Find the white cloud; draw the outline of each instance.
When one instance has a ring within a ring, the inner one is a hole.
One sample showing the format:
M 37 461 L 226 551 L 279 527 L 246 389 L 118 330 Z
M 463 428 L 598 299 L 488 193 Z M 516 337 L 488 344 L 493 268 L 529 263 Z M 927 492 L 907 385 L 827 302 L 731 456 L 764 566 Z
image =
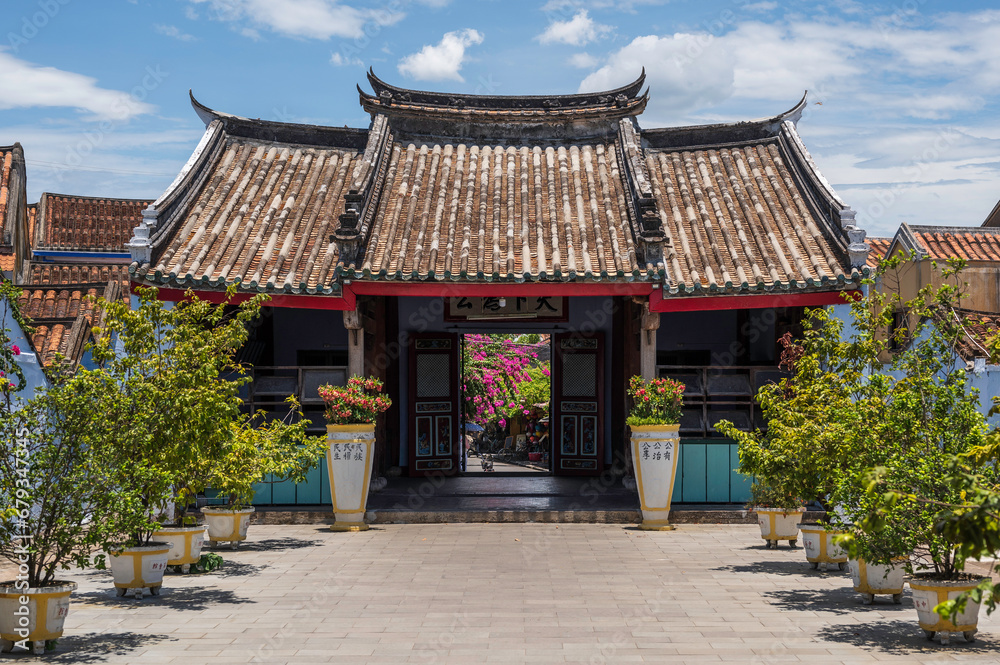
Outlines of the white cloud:
M 585 52 L 575 54 L 569 58 L 568 62 L 571 66 L 582 69 L 591 69 L 595 67 L 599 64 L 599 60 L 595 57 Z
M 331 0 L 188 0 L 196 4 L 208 4 L 217 19 L 233 22 L 247 21 L 258 28 L 264 28 L 285 36 L 326 40 L 333 37 L 353 38 L 363 36 L 366 24 L 391 25 L 402 19 L 403 14 L 379 9 L 359 9 Z M 242 34 L 248 34 L 245 28 Z
M 646 127 L 740 120 L 771 115 L 789 108 L 807 88 L 811 99 L 798 129 L 821 170 L 871 234 L 891 235 L 901 222 L 978 225 L 996 202 L 1000 159 L 1000 121 L 994 121 L 1000 83 L 1000 11 L 927 15 L 881 15 L 870 11 L 836 16 L 786 17 L 775 21 L 739 20 L 722 33 L 698 32 L 642 36 L 602 58 L 598 69 L 584 78 L 579 91 L 613 88 L 632 79 L 645 65 L 652 98 L 641 122 Z M 954 127 L 955 119 L 983 119 L 976 127 Z
M 162 35 L 186 42 L 197 41 L 196 37 L 190 34 L 182 32 L 180 29 L 173 25 L 155 24 L 154 29 L 157 33 Z
M 778 3 L 773 1 L 764 1 L 742 5 L 741 8 L 746 11 L 761 12 L 765 12 L 773 10 L 778 7 Z
M 55 68 L 39 66 L 17 58 L 0 48 L 0 90 L 4 91 L 0 98 L 0 110 L 18 108 L 45 107 L 67 107 L 89 112 L 88 120 L 108 120 L 123 121 L 155 110 L 152 105 L 135 99 L 127 93 L 98 87 L 96 79 L 84 75 Z
M 398 69 L 401 74 L 410 76 L 414 79 L 432 81 L 449 80 L 464 81 L 459 72 L 464 62 L 466 48 L 483 43 L 483 35 L 474 29 L 465 29 L 446 33 L 438 45 L 426 45 L 418 52 L 405 57 L 398 63 Z
M 657 111 L 664 111 L 672 118 L 695 109 L 712 106 L 729 98 L 733 92 L 734 84 L 735 56 L 723 48 L 715 48 L 703 51 L 698 58 L 690 59 L 688 55 L 697 41 L 696 36 L 680 33 L 665 37 L 649 36 L 637 37 L 631 43 L 609 56 L 605 65 L 585 78 L 579 88 L 580 92 L 613 89 L 633 80 L 645 66 L 649 83 L 659 94 L 652 95 Z
M 331 53 L 330 63 L 335 66 L 364 66 L 364 62 L 359 58 L 349 56 L 345 56 L 338 52 Z
M 586 10 L 582 10 L 566 21 L 555 21 L 549 24 L 545 31 L 536 38 L 543 44 L 559 43 L 577 46 L 581 46 L 597 40 L 611 32 L 613 27 L 596 23 L 590 18 Z

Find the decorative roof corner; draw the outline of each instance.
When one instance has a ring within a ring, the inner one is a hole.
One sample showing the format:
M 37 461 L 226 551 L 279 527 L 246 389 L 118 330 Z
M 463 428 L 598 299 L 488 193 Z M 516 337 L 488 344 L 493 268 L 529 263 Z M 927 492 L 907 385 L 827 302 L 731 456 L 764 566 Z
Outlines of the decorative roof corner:
M 150 204 L 147 208 L 142 211 L 142 220 L 134 229 L 132 239 L 126 243 L 125 247 L 129 250 L 132 261 L 141 265 L 150 263 L 152 259 L 152 249 L 151 234 L 157 227 L 158 213 L 154 204 Z
M 866 231 L 857 227 L 855 223 L 856 213 L 850 206 L 840 209 L 840 222 L 841 228 L 847 237 L 848 243 L 847 250 L 851 268 L 862 269 L 868 265 L 868 255 L 871 249 L 865 241 L 867 235 Z

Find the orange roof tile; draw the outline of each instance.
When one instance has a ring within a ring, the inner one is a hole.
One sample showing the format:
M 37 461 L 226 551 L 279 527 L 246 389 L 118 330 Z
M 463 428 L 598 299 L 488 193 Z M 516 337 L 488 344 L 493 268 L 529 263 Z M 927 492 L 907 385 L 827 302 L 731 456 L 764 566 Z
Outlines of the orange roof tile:
M 867 264 L 869 268 L 877 268 L 880 261 L 886 255 L 893 238 L 881 237 L 867 237 L 866 240 L 871 249 L 868 255 Z
M 133 230 L 142 219 L 142 212 L 152 201 L 146 200 L 112 199 L 44 194 L 40 202 L 41 214 L 35 248 L 40 249 L 109 252 L 125 252 L 124 244 L 131 238 Z
M 971 261 L 1000 261 L 1000 228 L 992 233 L 993 229 L 978 227 L 970 227 L 968 231 L 961 230 L 954 227 L 938 230 L 921 230 L 921 227 L 911 226 L 914 234 L 926 250 L 930 259 L 940 260 L 955 257 Z

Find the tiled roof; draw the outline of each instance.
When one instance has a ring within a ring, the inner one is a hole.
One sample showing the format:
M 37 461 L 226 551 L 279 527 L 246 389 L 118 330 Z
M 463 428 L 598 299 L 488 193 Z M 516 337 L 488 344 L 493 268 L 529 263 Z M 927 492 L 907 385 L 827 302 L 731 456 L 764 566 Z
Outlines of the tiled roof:
M 850 211 L 819 173 L 793 128 L 806 99 L 786 114 L 752 122 L 640 131 L 629 102 L 638 99 L 638 86 L 617 95 L 592 94 L 577 97 L 452 99 L 436 93 L 380 89 L 375 83 L 377 104 L 389 103 L 392 111 L 372 107 L 373 121 L 368 131 L 265 122 L 215 112 L 191 99 L 208 126 L 202 141 L 171 187 L 152 206 L 130 243 L 132 278 L 155 285 L 217 289 L 236 283 L 241 290 L 338 295 L 345 280 L 578 281 L 663 282 L 666 297 L 718 292 L 747 293 L 777 289 L 840 289 L 861 279 L 868 249 Z M 448 115 L 475 109 L 477 115 L 447 118 L 425 109 L 414 115 L 399 116 L 397 102 L 417 106 L 448 105 Z M 535 112 L 544 120 L 506 123 L 488 114 Z M 588 118 L 579 122 L 558 120 L 559 108 L 587 108 Z
M 651 176 L 662 224 L 674 243 L 667 257 L 667 283 L 681 290 L 768 290 L 782 286 L 810 286 L 846 280 L 845 268 L 819 226 L 824 223 L 806 201 L 788 164 L 789 157 L 777 138 L 734 146 L 688 150 L 646 150 L 646 165 Z
M 393 143 L 385 188 L 362 266 L 364 276 L 423 279 L 430 278 L 485 280 L 504 279 L 621 278 L 654 279 L 659 275 L 638 264 L 629 212 L 619 173 L 619 150 L 613 142 L 564 145 L 479 145 L 409 141 Z
M 865 239 L 871 249 L 869 254 L 867 263 L 868 267 L 873 269 L 878 267 L 880 260 L 885 257 L 893 238 L 879 237 L 869 237 Z
M 19 143 L 12 146 L 0 147 L 0 271 L 10 272 L 16 269 L 19 249 L 17 245 L 18 228 L 24 221 L 27 210 L 25 196 L 25 170 L 23 152 Z M 20 251 L 25 251 L 29 243 L 22 239 Z
M 125 252 L 125 244 L 132 236 L 133 230 L 142 219 L 142 211 L 152 201 L 142 200 L 97 198 L 51 194 L 43 194 L 39 204 L 40 210 L 39 226 L 35 249 L 105 252 Z
M 344 198 L 358 174 L 360 150 L 348 148 L 277 145 L 270 142 L 229 136 L 211 168 L 211 175 L 198 192 L 185 216 L 177 222 L 177 230 L 149 274 L 157 281 L 166 283 L 219 285 L 234 281 L 259 290 L 322 290 L 337 260 L 336 245 L 328 240 L 344 207 Z
M 15 156 L 15 146 L 9 146 L 5 147 L 0 147 L 0 244 L 11 244 L 7 238 L 10 232 L 7 222 L 7 216 L 8 204 L 10 200 L 10 182 L 16 167 Z
M 967 229 L 956 227 L 923 227 L 910 225 L 909 227 L 926 251 L 929 258 L 939 260 L 955 257 L 971 261 L 1000 261 L 1000 228 L 971 227 Z
M 106 284 L 109 280 L 115 280 L 127 287 L 129 278 L 127 265 L 117 264 L 60 264 L 36 263 L 31 266 L 29 285 L 46 285 Z
M 113 281 L 106 284 L 78 284 L 71 286 L 28 286 L 23 289 L 19 302 L 22 311 L 34 329 L 30 342 L 45 366 L 51 366 L 55 361 L 57 352 L 73 362 L 79 362 L 93 326 L 97 324 L 100 314 L 91 298 L 101 297 L 114 299 L 120 297 L 121 291 L 119 283 Z
M 48 286 L 44 287 L 28 286 L 24 287 L 20 301 L 21 309 L 23 314 L 34 321 L 45 319 L 73 319 L 79 314 L 89 314 L 93 307 L 91 303 L 85 301 L 86 296 L 98 296 L 103 295 L 105 285 L 75 285 L 71 287 Z
M 977 358 L 988 357 L 988 344 L 990 339 L 1000 334 L 1000 314 L 957 309 L 956 314 L 961 318 L 966 334 L 958 340 L 958 352 L 966 360 Z

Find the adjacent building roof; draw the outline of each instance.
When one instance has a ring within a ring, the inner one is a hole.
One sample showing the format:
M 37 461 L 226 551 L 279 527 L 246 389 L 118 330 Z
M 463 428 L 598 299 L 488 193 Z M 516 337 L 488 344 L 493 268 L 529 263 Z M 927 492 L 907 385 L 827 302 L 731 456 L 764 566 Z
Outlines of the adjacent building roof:
M 959 339 L 957 351 L 967 361 L 977 358 L 989 358 L 989 341 L 1000 334 L 1000 314 L 961 309 L 954 311 L 959 318 L 966 334 Z
M 58 285 L 69 286 L 79 284 L 105 284 L 111 280 L 119 282 L 127 289 L 129 277 L 127 264 L 59 263 L 36 263 L 31 266 L 31 270 L 27 281 L 27 285 Z
M 142 210 L 150 204 L 148 200 L 98 198 L 44 193 L 40 199 L 37 237 L 34 245 L 35 249 L 110 253 L 125 252 L 125 243 L 131 238 L 133 230 L 142 220 Z
M 31 337 L 32 346 L 45 366 L 53 365 L 59 353 L 71 362 L 77 362 L 82 358 L 84 346 L 91 336 L 91 328 L 97 324 L 100 313 L 92 299 L 100 297 L 113 300 L 121 297 L 121 287 L 118 281 L 104 283 L 76 284 L 69 286 L 25 286 L 19 301 L 22 314 L 29 319 L 34 331 Z
M 869 268 L 874 270 L 878 265 L 881 259 L 885 257 L 893 238 L 881 237 L 869 237 L 866 238 L 866 243 L 870 246 L 870 251 L 868 255 L 867 264 Z
M 1000 227 L 956 227 L 911 225 L 903 223 L 892 241 L 892 247 L 901 249 L 906 252 L 915 252 L 918 258 L 928 258 L 934 260 L 944 260 L 950 258 L 959 258 L 972 262 L 993 262 L 1000 261 Z
M 819 173 L 794 130 L 806 98 L 784 115 L 751 122 L 642 131 L 636 120 L 648 101 L 643 75 L 624 87 L 599 93 L 513 97 L 429 93 L 393 87 L 368 72 L 373 95 L 359 90 L 361 104 L 373 117 L 367 131 L 252 120 L 217 112 L 191 99 L 208 130 L 173 185 L 148 209 L 131 242 L 133 278 L 155 285 L 220 289 L 235 283 L 244 291 L 337 295 L 346 280 L 482 282 L 659 282 L 667 295 L 839 289 L 858 282 L 866 271 L 864 233 L 854 226 L 854 216 Z
M 5 147 L 0 147 L 0 272 L 18 272 L 30 245 L 28 234 L 28 214 L 25 185 L 26 181 L 24 156 L 20 143 Z

